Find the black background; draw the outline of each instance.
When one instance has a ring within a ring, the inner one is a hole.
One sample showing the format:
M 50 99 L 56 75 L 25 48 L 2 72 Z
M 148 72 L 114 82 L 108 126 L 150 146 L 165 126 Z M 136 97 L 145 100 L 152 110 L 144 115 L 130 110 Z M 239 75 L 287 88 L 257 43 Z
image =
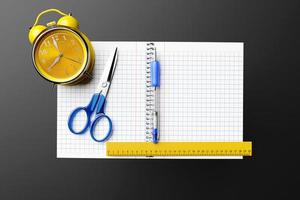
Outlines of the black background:
M 265 199 L 270 198 L 285 199 L 299 189 L 299 121 L 299 39 L 300 1 L 226 0 L 124 0 L 64 1 L 2 0 L 0 4 L 0 89 L 0 199 L 129 199 L 184 199 L 188 197 L 198 199 Z M 253 140 L 254 156 L 243 160 L 110 160 L 88 159 L 56 159 L 56 89 L 37 75 L 30 59 L 31 47 L 27 39 L 28 27 L 32 25 L 38 11 L 52 7 L 58 8 L 71 13 L 81 22 L 81 28 L 91 40 L 196 41 L 224 41 L 245 42 L 244 109 L 244 130 L 245 140 Z

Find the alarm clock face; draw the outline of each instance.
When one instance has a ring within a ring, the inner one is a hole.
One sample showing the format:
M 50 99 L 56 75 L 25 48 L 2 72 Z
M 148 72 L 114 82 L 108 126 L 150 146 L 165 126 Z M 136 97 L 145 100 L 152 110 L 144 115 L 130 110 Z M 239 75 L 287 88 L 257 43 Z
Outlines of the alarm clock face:
M 80 35 L 74 31 L 69 29 L 60 27 L 51 29 L 41 34 L 37 39 L 33 47 L 33 52 L 32 56 L 34 64 L 38 72 L 46 79 L 55 83 L 66 83 L 71 82 L 79 77 L 83 74 L 87 65 L 88 61 L 88 48 L 86 44 Z

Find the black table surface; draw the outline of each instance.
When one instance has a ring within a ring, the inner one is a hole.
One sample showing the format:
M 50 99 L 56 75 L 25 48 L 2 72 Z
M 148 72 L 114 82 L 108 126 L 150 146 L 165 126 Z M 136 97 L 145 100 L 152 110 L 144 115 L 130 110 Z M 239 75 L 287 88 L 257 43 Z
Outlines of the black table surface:
M 204 199 L 241 199 L 272 198 L 284 199 L 293 194 L 299 186 L 299 129 L 299 65 L 300 61 L 299 50 L 300 1 L 251 0 L 247 1 L 239 0 L 103 0 L 65 1 L 1 0 L 0 5 L 0 56 L 1 60 L 0 89 L 0 199 L 127 199 L 183 199 L 187 198 Z M 51 7 L 62 9 L 67 12 L 71 11 L 81 23 L 81 28 L 91 40 L 108 41 L 149 41 L 244 42 L 244 139 L 253 141 L 253 157 L 240 160 L 115 160 L 93 159 L 56 159 L 56 89 L 37 75 L 31 60 L 31 46 L 27 40 L 28 29 L 32 24 L 38 12 Z

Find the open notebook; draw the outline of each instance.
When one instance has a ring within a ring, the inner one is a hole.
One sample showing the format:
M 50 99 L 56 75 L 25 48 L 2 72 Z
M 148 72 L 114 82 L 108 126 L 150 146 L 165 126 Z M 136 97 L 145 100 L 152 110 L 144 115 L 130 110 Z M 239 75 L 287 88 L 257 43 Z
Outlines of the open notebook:
M 160 62 L 161 68 L 160 95 L 160 142 L 169 141 L 243 141 L 243 43 L 212 43 L 190 42 L 155 42 L 157 58 Z M 145 141 L 145 88 L 146 50 L 147 42 L 92 42 L 96 55 L 96 60 L 93 79 L 89 84 L 73 86 L 58 86 L 57 101 L 57 157 L 88 158 L 106 158 L 105 143 L 98 143 L 92 140 L 89 134 L 75 135 L 70 132 L 67 125 L 68 116 L 74 108 L 88 104 L 98 82 L 107 59 L 114 47 L 118 47 L 119 53 L 118 62 L 106 104 L 105 112 L 113 120 L 113 134 L 109 141 Z

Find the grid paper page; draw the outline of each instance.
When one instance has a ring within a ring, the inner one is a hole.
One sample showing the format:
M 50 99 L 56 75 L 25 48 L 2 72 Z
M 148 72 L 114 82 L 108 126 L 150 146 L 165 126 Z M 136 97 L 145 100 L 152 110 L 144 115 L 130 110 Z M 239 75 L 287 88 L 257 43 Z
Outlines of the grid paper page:
M 182 43 L 176 42 L 163 42 L 161 43 L 155 43 L 157 50 L 158 59 L 161 65 L 160 108 L 160 119 L 161 141 L 227 141 L 243 141 L 243 43 L 194 43 L 186 42 Z
M 67 121 L 70 114 L 74 109 L 80 106 L 86 106 L 89 102 L 101 77 L 104 66 L 110 54 L 112 54 L 115 47 L 118 47 L 118 59 L 116 69 L 105 105 L 105 113 L 111 118 L 113 125 L 113 134 L 109 141 L 144 141 L 144 94 L 145 88 L 144 77 L 145 49 L 143 44 L 140 49 L 136 42 L 92 42 L 96 55 L 93 76 L 93 80 L 87 84 L 75 86 L 58 86 L 57 99 L 58 108 L 57 113 L 57 157 L 103 158 L 106 154 L 105 147 L 105 143 L 98 143 L 93 140 L 88 132 L 81 135 L 72 134 L 69 130 L 67 125 Z M 78 125 L 84 125 L 85 121 L 85 116 L 80 116 L 75 119 L 79 122 Z
M 157 57 L 161 65 L 160 110 L 160 125 L 161 141 L 243 141 L 243 43 L 201 43 L 179 42 L 154 42 L 157 49 Z M 96 63 L 94 71 L 94 78 L 88 85 L 70 86 L 58 86 L 57 151 L 57 157 L 105 158 L 105 145 L 93 141 L 88 133 L 81 135 L 74 135 L 68 130 L 67 121 L 69 115 L 73 109 L 79 106 L 87 105 L 95 89 L 107 58 L 115 46 L 119 46 L 119 57 L 116 70 L 104 112 L 112 118 L 114 131 L 110 141 L 145 141 L 145 126 L 144 122 L 145 112 L 145 54 L 146 42 L 93 42 L 96 54 Z

